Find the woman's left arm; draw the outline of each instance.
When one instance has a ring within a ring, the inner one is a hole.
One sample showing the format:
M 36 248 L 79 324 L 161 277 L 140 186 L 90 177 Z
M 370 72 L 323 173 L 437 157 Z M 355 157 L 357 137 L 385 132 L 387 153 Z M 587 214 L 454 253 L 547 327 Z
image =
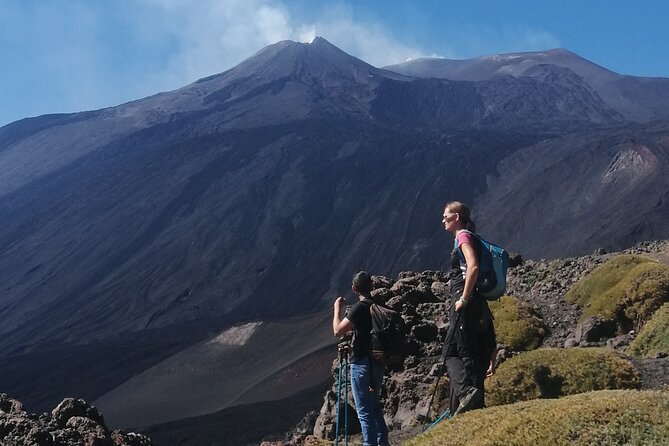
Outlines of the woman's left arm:
M 460 311 L 466 304 L 471 295 L 474 290 L 478 276 L 479 268 L 479 263 L 474 249 L 471 243 L 463 243 L 460 247 L 465 258 L 466 266 L 467 264 L 464 288 L 461 298 L 455 303 L 455 310 Z

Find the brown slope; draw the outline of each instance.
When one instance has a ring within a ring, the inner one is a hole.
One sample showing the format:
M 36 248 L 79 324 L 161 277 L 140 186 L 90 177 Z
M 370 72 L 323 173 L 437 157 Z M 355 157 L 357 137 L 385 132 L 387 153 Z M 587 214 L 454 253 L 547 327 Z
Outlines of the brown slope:
M 477 199 L 474 205 L 482 232 L 510 249 L 531 258 L 588 254 L 601 247 L 613 251 L 628 247 L 639 241 L 665 238 L 669 236 L 669 153 L 669 126 L 662 121 L 651 125 L 577 133 L 561 138 L 544 141 L 512 154 L 497 166 L 497 174 L 489 177 L 487 192 Z

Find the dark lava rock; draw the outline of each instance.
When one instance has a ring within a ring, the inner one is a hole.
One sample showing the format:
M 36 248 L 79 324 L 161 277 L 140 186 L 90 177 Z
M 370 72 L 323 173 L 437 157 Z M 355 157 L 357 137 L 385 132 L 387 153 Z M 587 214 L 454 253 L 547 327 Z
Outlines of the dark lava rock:
M 8 395 L 3 393 L 4 394 L 0 394 L 0 410 L 7 413 L 12 414 L 19 414 L 23 412 L 22 404 L 18 401 L 9 397 Z
M 56 422 L 58 426 L 62 428 L 66 427 L 68 420 L 73 417 L 83 417 L 91 420 L 102 426 L 106 429 L 102 414 L 93 406 L 88 405 L 83 399 L 65 398 L 52 412 L 52 417 Z
M 593 317 L 589 317 L 577 325 L 575 332 L 575 339 L 579 344 L 585 342 L 596 342 L 603 338 L 612 338 L 615 334 L 616 326 L 614 322 L 608 321 Z
M 523 261 L 522 256 L 519 254 L 513 254 L 509 256 L 509 268 L 513 268 L 522 265 Z
M 38 416 L 23 410 L 21 403 L 9 397 L 5 394 L 0 394 L 0 445 L 5 446 L 152 446 L 151 440 L 144 435 L 119 431 L 109 432 L 105 426 L 102 414 L 93 406 L 80 399 L 67 398 L 60 403 L 50 414 L 46 413 Z
M 371 277 L 373 289 L 387 289 L 391 288 L 394 283 L 395 282 L 385 276 L 381 276 L 375 275 Z

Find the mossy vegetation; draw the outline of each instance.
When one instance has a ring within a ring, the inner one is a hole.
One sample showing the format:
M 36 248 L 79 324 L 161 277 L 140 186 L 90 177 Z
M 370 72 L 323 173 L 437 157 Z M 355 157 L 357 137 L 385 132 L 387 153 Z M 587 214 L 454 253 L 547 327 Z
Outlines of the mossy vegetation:
M 533 309 L 516 298 L 511 296 L 504 296 L 498 301 L 490 302 L 490 308 L 493 314 L 495 321 L 495 329 L 498 343 L 509 346 L 513 350 L 517 351 L 530 350 L 539 347 L 546 333 L 546 328 L 542 320 L 539 316 Z
M 626 353 L 634 356 L 653 357 L 660 352 L 669 353 L 669 303 L 665 303 L 652 317 L 643 327 L 641 331 L 626 350 Z
M 441 423 L 428 432 L 407 442 L 404 446 L 441 446 L 456 445 L 460 446 L 523 445 L 577 446 L 596 445 L 600 446 L 623 445 L 669 445 L 669 393 L 656 391 L 604 390 L 569 396 L 554 400 L 536 400 L 472 411 Z
M 639 325 L 653 314 L 665 301 L 669 300 L 669 266 L 664 265 L 647 258 L 633 255 L 621 255 L 614 258 L 601 265 L 573 286 L 566 295 L 566 300 L 571 303 L 577 303 L 584 308 L 583 317 L 593 316 L 617 322 L 624 329 Z
M 488 406 L 500 405 L 541 398 L 553 398 L 595 390 L 614 389 L 630 389 L 638 387 L 638 376 L 632 364 L 613 351 L 601 348 L 590 348 L 586 349 L 576 348 L 568 349 L 548 348 L 525 352 L 504 362 L 490 381 L 486 391 L 486 402 Z

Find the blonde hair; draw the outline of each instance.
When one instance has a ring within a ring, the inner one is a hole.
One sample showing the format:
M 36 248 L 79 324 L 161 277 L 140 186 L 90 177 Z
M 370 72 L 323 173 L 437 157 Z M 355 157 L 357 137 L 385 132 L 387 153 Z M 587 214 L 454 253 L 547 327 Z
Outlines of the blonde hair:
M 465 228 L 475 233 L 476 226 L 474 222 L 471 218 L 471 211 L 468 206 L 461 202 L 456 201 L 452 201 L 446 204 L 445 209 L 446 209 L 453 213 L 459 214 L 461 220 L 465 226 Z

